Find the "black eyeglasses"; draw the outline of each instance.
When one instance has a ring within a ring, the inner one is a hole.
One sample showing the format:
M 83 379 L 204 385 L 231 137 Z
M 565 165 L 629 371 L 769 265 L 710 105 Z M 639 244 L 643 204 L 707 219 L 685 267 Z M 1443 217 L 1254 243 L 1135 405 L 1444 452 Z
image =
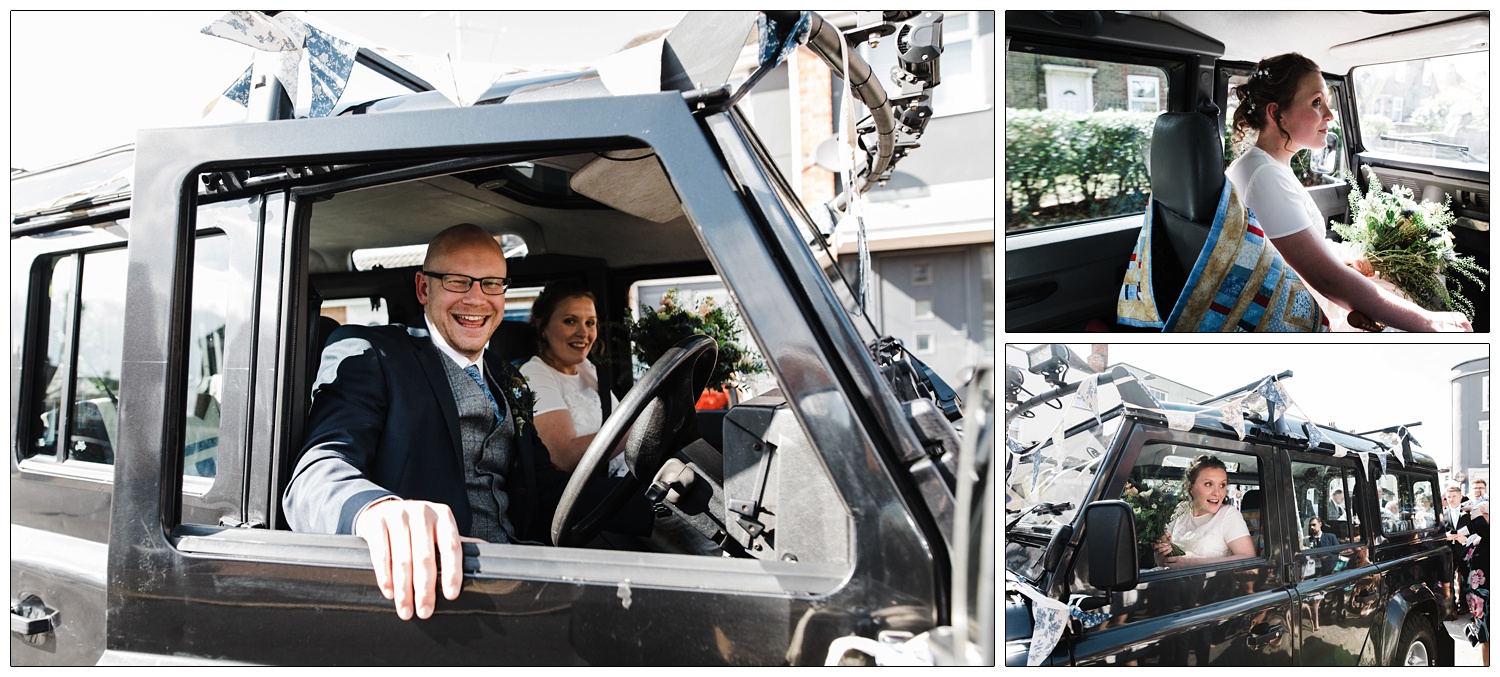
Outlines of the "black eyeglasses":
M 510 278 L 506 277 L 496 277 L 476 278 L 460 274 L 438 273 L 423 270 L 422 273 L 426 276 L 439 279 L 444 289 L 456 293 L 467 293 L 475 281 L 479 283 L 481 291 L 488 295 L 501 295 L 509 288 Z

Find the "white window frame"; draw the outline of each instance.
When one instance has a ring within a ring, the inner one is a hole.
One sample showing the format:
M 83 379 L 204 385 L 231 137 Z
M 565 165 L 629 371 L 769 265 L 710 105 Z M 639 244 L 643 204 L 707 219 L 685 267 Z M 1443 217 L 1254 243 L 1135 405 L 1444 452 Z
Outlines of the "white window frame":
M 930 261 L 921 261 L 912 263 L 912 284 L 916 286 L 930 286 L 932 283 L 933 275 L 932 266 Z M 919 271 L 925 271 L 925 275 L 919 275 Z
M 935 342 L 935 335 L 931 332 L 918 332 L 913 335 L 914 352 L 918 354 L 928 355 L 936 353 Z M 925 337 L 927 340 L 927 344 L 925 348 L 921 346 L 921 339 Z
M 1126 90 L 1128 103 L 1127 108 L 1133 112 L 1160 112 L 1160 90 L 1161 78 L 1155 75 L 1127 74 Z M 1136 97 L 1135 92 L 1137 82 L 1149 82 L 1154 92 L 1154 96 L 1144 97 Z M 1136 104 L 1150 104 L 1152 109 L 1148 110 L 1144 107 L 1138 109 Z
M 1485 466 L 1489 466 L 1489 421 L 1486 419 L 1479 422 L 1479 440 L 1481 455 L 1481 464 Z
M 993 46 L 986 50 L 979 31 L 980 16 L 977 11 L 945 12 L 942 38 L 944 50 L 939 62 L 941 82 L 933 91 L 933 117 L 937 118 L 992 109 L 994 105 L 994 90 L 997 80 L 993 72 L 995 58 Z M 896 36 L 892 35 L 879 41 L 879 47 L 872 51 L 866 42 L 859 47 L 872 68 L 889 94 L 893 86 L 888 77 L 898 58 L 894 48 Z M 954 63 L 951 53 L 953 45 L 969 42 L 968 74 L 943 66 Z M 954 30 L 952 19 L 960 15 L 967 16 L 967 27 Z
M 929 298 L 913 298 L 913 320 L 930 320 L 935 318 L 935 314 L 933 310 L 933 300 Z M 922 302 L 926 302 L 926 313 L 922 312 Z

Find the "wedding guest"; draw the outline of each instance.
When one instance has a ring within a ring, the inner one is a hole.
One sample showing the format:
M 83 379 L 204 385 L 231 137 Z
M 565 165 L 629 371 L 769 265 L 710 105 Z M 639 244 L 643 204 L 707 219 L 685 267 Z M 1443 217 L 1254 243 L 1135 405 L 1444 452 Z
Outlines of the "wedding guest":
M 1465 605 L 1472 618 L 1465 628 L 1465 637 L 1473 644 L 1481 647 L 1482 665 L 1488 666 L 1488 564 L 1490 545 L 1488 541 L 1488 501 L 1473 503 L 1470 514 L 1470 535 L 1466 541 L 1464 559 L 1468 565 L 1468 591 Z
M 1328 507 L 1328 513 L 1327 518 L 1331 521 L 1340 521 L 1346 519 L 1346 511 L 1344 501 L 1344 493 L 1342 489 L 1335 489 L 1332 494 L 1331 501 Z

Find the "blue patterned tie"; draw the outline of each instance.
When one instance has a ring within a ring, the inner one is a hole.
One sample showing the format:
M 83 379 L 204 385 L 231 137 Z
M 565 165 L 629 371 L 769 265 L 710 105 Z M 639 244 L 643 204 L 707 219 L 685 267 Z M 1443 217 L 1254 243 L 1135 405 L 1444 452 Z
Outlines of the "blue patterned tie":
M 484 395 L 491 405 L 492 411 L 495 417 L 495 424 L 498 426 L 500 422 L 500 412 L 497 404 L 489 390 L 485 381 L 479 370 L 478 365 L 471 365 L 463 370 L 471 376 L 480 387 Z

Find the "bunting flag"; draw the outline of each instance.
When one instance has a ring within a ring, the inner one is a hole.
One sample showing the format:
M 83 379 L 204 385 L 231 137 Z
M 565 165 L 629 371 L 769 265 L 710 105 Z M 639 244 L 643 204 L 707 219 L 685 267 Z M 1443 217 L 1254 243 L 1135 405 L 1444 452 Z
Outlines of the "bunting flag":
M 1195 412 L 1168 410 L 1158 411 L 1167 418 L 1168 427 L 1173 430 L 1184 431 L 1192 430 L 1196 417 Z
M 308 24 L 308 36 L 306 42 L 311 77 L 312 99 L 309 109 L 309 117 L 325 117 L 331 113 L 345 89 L 352 72 L 358 48 L 354 45 L 326 33 Z
M 1275 418 L 1280 418 L 1284 411 L 1289 398 L 1277 379 L 1266 377 L 1253 392 L 1276 406 Z
M 224 92 L 222 96 L 238 103 L 243 106 L 248 106 L 250 83 L 253 70 L 253 64 L 247 67 L 241 77 Z
M 259 50 L 278 54 L 275 76 L 295 106 L 299 103 L 298 93 L 301 68 L 307 64 L 312 92 L 307 114 L 312 117 L 324 117 L 331 113 L 345 89 L 351 74 L 358 47 L 309 25 L 293 14 L 285 13 L 273 17 L 259 11 L 230 11 L 201 30 L 203 34 L 231 40 Z M 223 95 L 248 106 L 250 72 L 246 71 Z
M 1051 654 L 1067 628 L 1067 620 L 1071 615 L 1072 607 L 1059 601 L 1051 599 L 1023 581 L 1012 579 L 1007 581 L 1007 588 L 1028 597 L 1032 602 L 1033 631 L 1027 659 L 1027 666 L 1039 666 Z
M 1097 423 L 1101 423 L 1099 409 L 1097 393 L 1099 374 L 1089 374 L 1079 385 L 1074 402 L 1073 407 L 1089 411 Z
M 778 66 L 800 45 L 806 44 L 810 36 L 810 12 L 802 12 L 798 19 L 791 28 L 785 41 L 779 44 L 775 39 L 776 22 L 763 14 L 757 19 L 758 39 L 758 57 L 760 65 Z
M 1245 437 L 1244 404 L 1244 398 L 1234 398 L 1220 405 L 1218 420 L 1233 429 L 1237 436 L 1242 441 Z
M 1317 424 L 1310 421 L 1305 426 L 1308 432 L 1308 448 L 1313 450 L 1325 442 L 1332 444 L 1334 443 L 1325 435 Z M 1298 407 L 1299 411 L 1300 414 L 1300 407 Z
M 1088 611 L 1084 611 L 1076 605 L 1070 607 L 1070 613 L 1072 617 L 1078 619 L 1085 629 L 1096 627 L 1113 616 L 1111 613 L 1102 610 Z

